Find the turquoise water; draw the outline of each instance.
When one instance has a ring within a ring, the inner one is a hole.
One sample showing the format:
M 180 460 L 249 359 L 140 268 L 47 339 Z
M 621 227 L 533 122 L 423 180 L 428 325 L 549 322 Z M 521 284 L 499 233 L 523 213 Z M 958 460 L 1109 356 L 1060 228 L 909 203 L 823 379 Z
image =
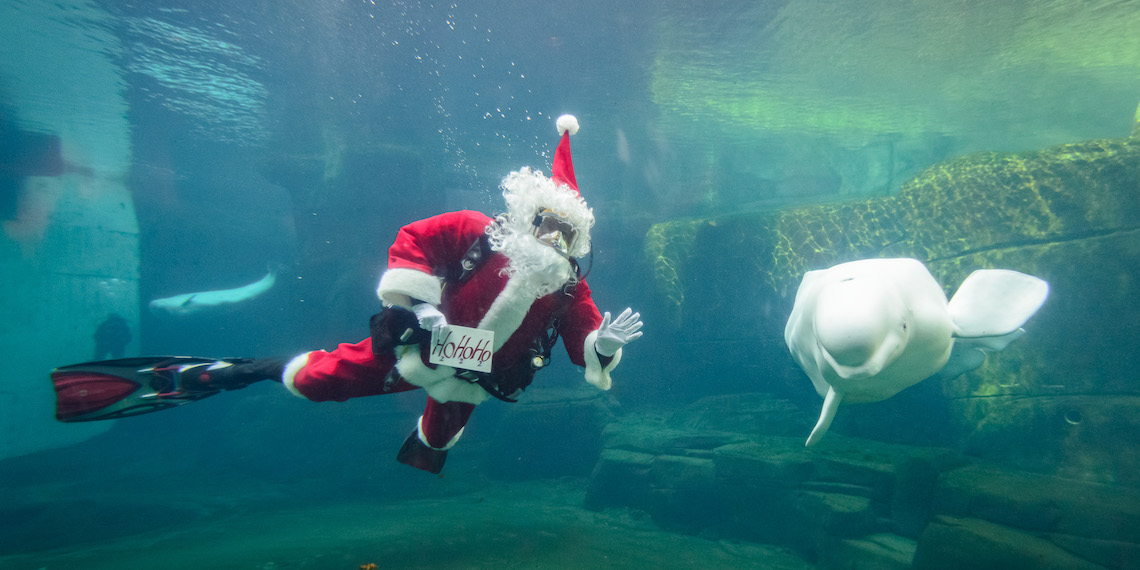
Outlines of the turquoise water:
M 1040 213 L 1019 194 L 999 203 L 1047 220 L 1038 236 L 1003 242 L 982 262 L 963 254 L 961 265 L 1030 263 L 1006 250 L 1049 243 L 1091 243 L 1087 251 L 1034 253 L 1034 265 L 1018 266 L 1053 280 L 1054 291 L 1022 343 L 956 383 L 923 382 L 886 402 L 844 408 L 821 450 L 803 449 L 822 401 L 783 347 L 792 290 L 780 289 L 784 258 L 756 249 L 754 237 L 789 235 L 766 215 L 887 199 L 930 166 L 981 151 L 1024 153 L 1089 139 L 1117 139 L 1109 158 L 1128 155 L 1140 97 L 1140 2 L 181 2 L 11 0 L 0 9 L 0 355 L 11 364 L 0 387 L 0 568 L 1017 567 L 1026 560 L 1048 560 L 1055 568 L 1140 566 L 1134 410 L 1138 394 L 1128 372 L 1138 350 L 1128 305 L 1137 281 L 1134 200 L 1103 203 L 1096 196 L 1136 196 L 1133 158 L 1105 167 L 1088 149 L 1058 152 L 1066 162 L 1091 165 L 1025 185 L 1037 197 L 1072 187 L 1094 198 L 1054 201 L 1082 214 Z M 126 355 L 286 356 L 367 337 L 376 284 L 401 225 L 445 210 L 503 211 L 499 182 L 507 173 L 527 165 L 549 171 L 557 136 L 555 118 L 573 112 L 583 127 L 573 139 L 576 180 L 595 214 L 590 282 L 600 310 L 643 312 L 646 335 L 627 349 L 612 391 L 599 395 L 560 350 L 521 403 L 487 402 L 476 411 L 441 478 L 410 469 L 394 460 L 403 438 L 413 429 L 424 402 L 420 392 L 313 405 L 268 382 L 179 409 L 99 424 L 59 424 L 47 374 L 55 366 L 93 359 L 93 335 L 111 313 L 127 322 Z M 237 306 L 183 318 L 150 313 L 147 302 L 181 293 L 234 288 L 278 271 L 278 282 L 269 292 Z M 968 242 L 975 233 L 1024 230 L 1023 219 L 929 205 L 938 243 Z M 840 230 L 852 243 L 870 215 L 839 209 L 832 221 L 802 227 Z M 947 256 L 923 260 L 936 265 L 950 294 L 961 277 Z M 686 298 L 674 298 L 662 259 L 687 259 L 677 270 Z M 790 236 L 794 251 L 848 243 Z M 903 228 L 884 251 L 926 228 Z

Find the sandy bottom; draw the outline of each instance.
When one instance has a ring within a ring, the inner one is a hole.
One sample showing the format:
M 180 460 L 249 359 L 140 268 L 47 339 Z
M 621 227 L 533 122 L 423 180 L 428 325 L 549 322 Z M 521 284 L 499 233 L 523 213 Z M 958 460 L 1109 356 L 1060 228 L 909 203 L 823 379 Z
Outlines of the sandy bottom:
M 583 496 L 580 482 L 541 482 L 503 484 L 440 498 L 387 502 L 376 499 L 298 502 L 261 500 L 186 518 L 186 522 L 163 520 L 160 529 L 84 542 L 65 535 L 61 541 L 71 546 L 0 556 L 0 569 L 73 569 L 93 570 L 243 568 L 264 570 L 293 569 L 356 569 L 372 563 L 378 568 L 757 568 L 800 570 L 813 567 L 783 549 L 744 542 L 712 540 L 663 531 L 643 515 L 625 511 L 594 512 L 581 508 Z M 180 496 L 177 502 L 192 501 L 192 497 Z

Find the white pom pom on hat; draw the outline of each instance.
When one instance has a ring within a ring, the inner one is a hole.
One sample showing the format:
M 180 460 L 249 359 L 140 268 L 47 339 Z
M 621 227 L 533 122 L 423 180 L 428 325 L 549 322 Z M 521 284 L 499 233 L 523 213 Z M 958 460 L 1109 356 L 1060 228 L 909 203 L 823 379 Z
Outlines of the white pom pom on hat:
M 577 133 L 579 129 L 579 123 L 575 116 L 566 113 L 557 119 L 556 124 L 561 139 L 555 153 L 552 166 L 552 178 L 556 183 L 564 185 L 571 189 L 575 194 L 579 192 L 573 169 L 570 150 L 569 137 Z
M 558 117 L 556 124 L 559 136 L 568 131 L 570 135 L 576 135 L 579 129 L 579 124 L 577 118 L 573 115 L 569 114 L 565 114 Z

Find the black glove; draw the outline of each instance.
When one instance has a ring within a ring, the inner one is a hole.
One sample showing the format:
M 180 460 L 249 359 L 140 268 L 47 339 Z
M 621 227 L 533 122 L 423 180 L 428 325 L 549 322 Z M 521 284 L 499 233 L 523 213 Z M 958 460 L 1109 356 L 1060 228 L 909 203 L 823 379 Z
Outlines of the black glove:
M 398 306 L 389 306 L 370 318 L 370 330 L 373 353 L 391 352 L 397 345 L 416 344 L 430 339 L 430 332 L 420 328 L 417 316 L 411 310 Z

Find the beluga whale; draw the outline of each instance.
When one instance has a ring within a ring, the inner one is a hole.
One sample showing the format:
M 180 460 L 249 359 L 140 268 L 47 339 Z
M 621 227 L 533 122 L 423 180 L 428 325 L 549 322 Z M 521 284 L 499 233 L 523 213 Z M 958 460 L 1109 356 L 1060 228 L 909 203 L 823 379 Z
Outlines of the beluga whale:
M 273 287 L 276 281 L 277 271 L 271 267 L 266 275 L 257 281 L 237 288 L 186 293 L 163 298 L 155 299 L 149 302 L 149 309 L 153 314 L 175 316 L 180 317 L 237 304 L 256 298 Z
M 920 261 L 906 258 L 857 260 L 804 274 L 785 331 L 785 340 L 793 357 L 810 378 L 817 392 L 825 398 L 821 414 L 805 445 L 812 446 L 826 434 L 840 404 L 882 401 L 932 376 L 950 379 L 983 364 L 986 351 L 1000 351 L 1024 333 L 1021 326 L 1035 314 L 1048 296 L 1048 283 L 1031 275 L 1003 269 L 981 269 L 969 274 L 949 301 L 940 285 Z

